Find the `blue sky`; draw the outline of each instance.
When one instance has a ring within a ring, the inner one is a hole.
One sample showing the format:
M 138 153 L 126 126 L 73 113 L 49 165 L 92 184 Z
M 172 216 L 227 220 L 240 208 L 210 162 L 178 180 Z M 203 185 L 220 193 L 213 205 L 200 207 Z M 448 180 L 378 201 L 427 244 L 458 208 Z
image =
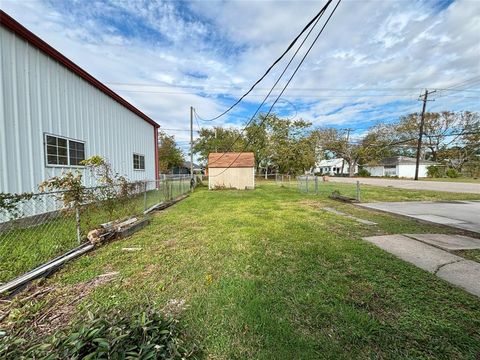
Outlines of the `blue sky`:
M 200 115 L 206 118 L 215 116 L 227 107 L 258 78 L 326 1 L 210 1 L 63 1 L 59 0 L 27 1 L 2 0 L 1 8 L 79 65 L 152 117 L 165 129 L 182 129 L 165 131 L 174 135 L 183 147 L 187 148 L 190 105 L 194 106 Z M 422 109 L 417 97 L 424 88 L 445 88 L 472 79 L 456 89 L 469 91 L 443 91 L 435 94 L 435 102 L 428 104 L 430 110 L 480 110 L 480 2 L 461 0 L 416 1 L 396 0 L 343 0 L 329 24 L 274 111 L 284 116 L 300 118 L 310 121 L 316 126 L 331 126 L 354 129 L 354 136 L 359 137 L 373 124 L 395 121 L 399 116 Z M 205 123 L 200 126 L 227 125 L 240 127 L 248 120 L 285 65 L 283 61 L 234 112 L 213 123 Z

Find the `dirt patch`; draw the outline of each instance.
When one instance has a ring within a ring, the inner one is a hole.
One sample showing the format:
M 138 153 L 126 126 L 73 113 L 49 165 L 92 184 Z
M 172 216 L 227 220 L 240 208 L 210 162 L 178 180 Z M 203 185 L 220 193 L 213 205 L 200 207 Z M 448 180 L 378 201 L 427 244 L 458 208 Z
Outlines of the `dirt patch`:
M 118 272 L 110 272 L 101 275 L 89 281 L 78 284 L 59 287 L 48 287 L 42 286 L 42 281 L 33 284 L 23 292 L 11 301 L 7 300 L 3 300 L 0 304 L 0 325 L 2 330 L 19 334 L 27 331 L 31 335 L 41 336 L 50 334 L 69 324 L 76 312 L 77 305 L 97 287 L 112 281 L 117 277 Z
M 171 239 L 164 242 L 165 247 L 175 247 L 177 242 L 177 240 L 175 239 Z

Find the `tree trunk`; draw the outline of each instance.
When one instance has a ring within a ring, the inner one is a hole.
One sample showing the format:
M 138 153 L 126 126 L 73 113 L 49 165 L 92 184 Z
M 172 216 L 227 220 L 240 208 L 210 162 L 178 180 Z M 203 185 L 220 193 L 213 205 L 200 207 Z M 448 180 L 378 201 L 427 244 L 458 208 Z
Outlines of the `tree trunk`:
M 355 163 L 353 162 L 349 162 L 349 177 L 353 177 L 355 172 Z

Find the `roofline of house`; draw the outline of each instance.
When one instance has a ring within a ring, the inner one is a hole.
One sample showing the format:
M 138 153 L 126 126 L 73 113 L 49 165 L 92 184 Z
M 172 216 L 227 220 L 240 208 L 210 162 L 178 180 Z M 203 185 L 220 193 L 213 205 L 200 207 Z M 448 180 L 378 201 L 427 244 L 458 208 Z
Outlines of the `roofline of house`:
M 88 73 L 40 38 L 22 25 L 2 10 L 0 10 L 0 22 L 2 26 L 8 29 L 17 35 L 36 47 L 43 52 L 92 85 L 117 102 L 140 117 L 151 125 L 156 128 L 160 127 L 156 122 L 134 106 L 128 102 L 119 95 Z

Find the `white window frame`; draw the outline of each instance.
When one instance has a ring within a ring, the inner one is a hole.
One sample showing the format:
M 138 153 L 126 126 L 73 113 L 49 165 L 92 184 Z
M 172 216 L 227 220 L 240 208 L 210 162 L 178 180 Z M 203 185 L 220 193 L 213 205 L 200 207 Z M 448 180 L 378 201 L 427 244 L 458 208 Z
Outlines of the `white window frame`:
M 81 143 L 84 145 L 84 151 L 85 159 L 87 158 L 86 143 L 85 141 L 80 140 L 50 133 L 44 133 L 43 140 L 44 160 L 46 168 L 47 167 L 66 168 L 64 167 L 75 168 L 84 168 L 84 165 L 70 165 L 70 141 Z M 67 160 L 68 164 L 62 165 L 64 164 L 49 164 L 48 161 L 47 140 L 47 136 L 49 136 L 62 139 L 67 140 Z
M 145 156 L 144 154 L 136 153 L 134 151 L 132 158 L 132 162 L 133 170 L 136 171 L 143 171 L 144 173 L 145 169 Z M 135 167 L 135 163 L 133 157 L 134 155 L 135 157 L 135 155 L 143 157 L 143 160 L 144 166 L 142 170 L 141 168 L 137 169 Z

